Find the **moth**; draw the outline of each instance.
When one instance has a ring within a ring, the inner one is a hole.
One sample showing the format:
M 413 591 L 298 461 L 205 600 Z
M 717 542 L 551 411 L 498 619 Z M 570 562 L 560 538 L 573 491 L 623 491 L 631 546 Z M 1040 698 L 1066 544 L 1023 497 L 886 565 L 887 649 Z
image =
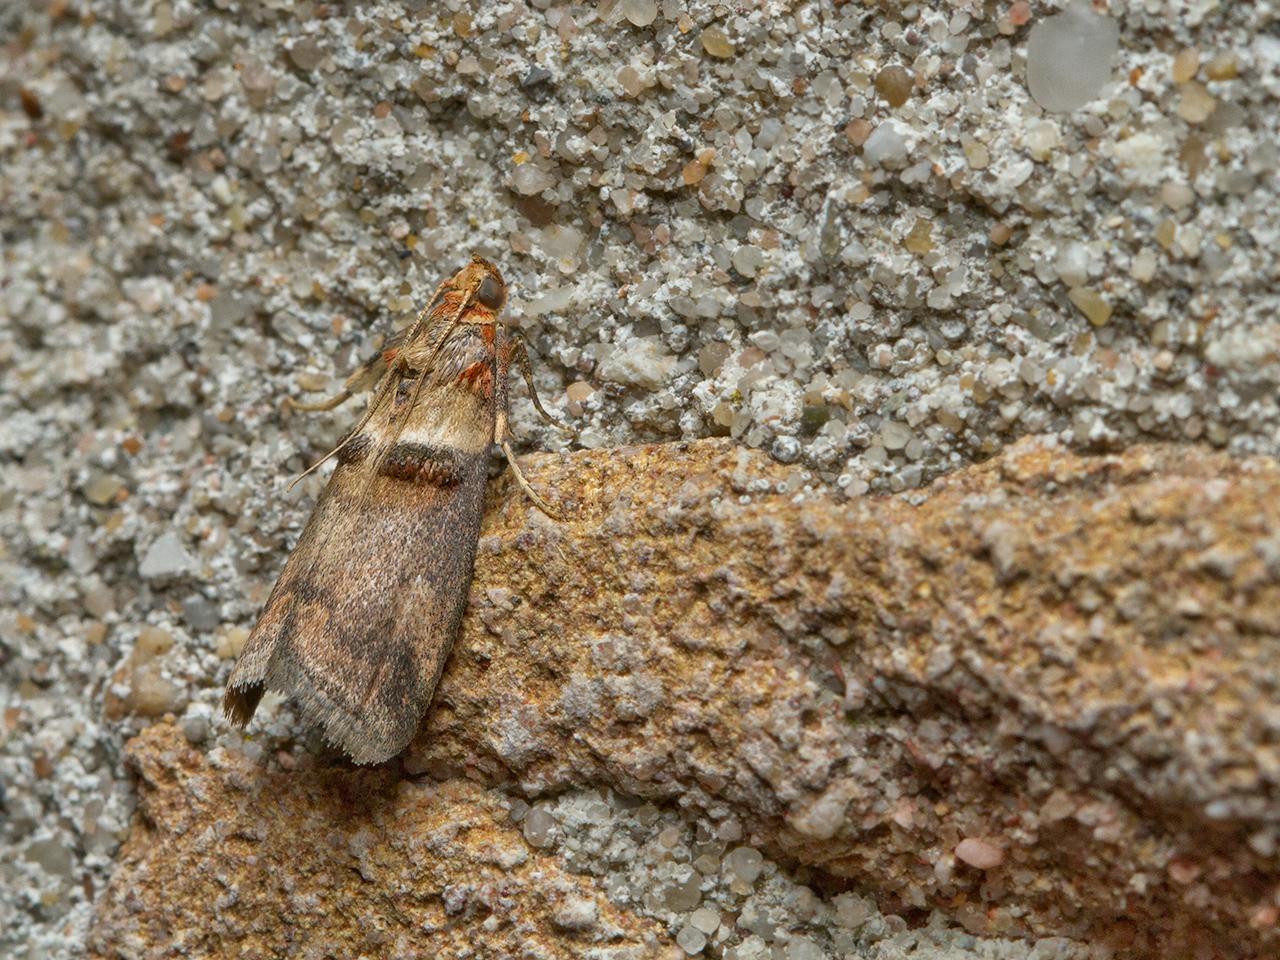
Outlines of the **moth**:
M 244 727 L 267 689 L 293 696 L 306 720 L 321 727 L 325 738 L 362 765 L 394 757 L 408 744 L 430 702 L 460 624 L 467 601 L 479 532 L 489 453 L 495 443 L 501 448 L 522 491 L 549 517 L 561 519 L 522 476 L 511 449 L 508 422 L 508 374 L 514 362 L 521 369 L 536 411 L 558 426 L 537 397 L 525 342 L 499 321 L 508 289 L 497 267 L 475 255 L 467 266 L 440 284 L 415 321 L 350 377 L 341 393 L 325 402 L 292 405 L 303 410 L 331 410 L 376 382 L 367 410 L 331 453 L 307 471 L 336 456 L 337 465 L 267 601 L 228 680 L 223 705 L 227 719 Z

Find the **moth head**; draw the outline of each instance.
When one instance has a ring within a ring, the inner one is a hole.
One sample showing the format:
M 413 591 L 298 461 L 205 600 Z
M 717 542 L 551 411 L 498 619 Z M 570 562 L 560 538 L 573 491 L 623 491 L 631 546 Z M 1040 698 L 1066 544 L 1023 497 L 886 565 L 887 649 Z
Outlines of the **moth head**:
M 506 284 L 499 270 L 492 263 L 481 257 L 473 255 L 470 264 L 463 270 L 461 287 L 466 290 L 474 291 L 472 295 L 475 303 L 496 314 L 502 310 L 506 299 Z

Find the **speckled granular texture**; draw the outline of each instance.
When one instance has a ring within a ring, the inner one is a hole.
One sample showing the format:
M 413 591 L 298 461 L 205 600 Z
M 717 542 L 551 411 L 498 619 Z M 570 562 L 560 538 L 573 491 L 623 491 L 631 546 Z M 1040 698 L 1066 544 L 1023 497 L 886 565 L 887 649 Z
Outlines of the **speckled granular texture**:
M 430 3 L 49 2 L 0 5 L 0 707 L 0 952 L 25 949 L 33 959 L 73 951 L 128 825 L 134 797 L 120 761 L 124 735 L 171 711 L 194 744 L 219 734 L 216 692 L 321 482 L 290 499 L 284 481 L 334 442 L 352 411 L 303 419 L 282 414 L 282 396 L 331 389 L 473 248 L 494 258 L 517 289 L 513 310 L 540 355 L 539 386 L 590 447 L 725 434 L 807 471 L 796 478 L 850 492 L 912 489 L 1030 434 L 1051 434 L 1080 449 L 1184 438 L 1245 454 L 1278 452 L 1280 52 L 1276 3 L 1163 0 L 1109 4 L 1120 38 L 1111 83 L 1076 113 L 1045 115 L 1024 84 L 1029 32 L 1065 3 L 691 3 L 627 0 L 597 6 Z M 519 403 L 515 421 L 531 446 L 563 445 Z
M 402 780 L 395 771 L 305 766 L 266 775 L 238 753 L 194 750 L 178 728 L 158 724 L 131 746 L 141 789 L 141 820 L 120 859 L 122 881 L 107 889 L 90 943 L 90 956 L 120 958 L 173 955 L 229 958 L 305 955 L 309 944 L 317 956 L 408 958 L 500 956 L 622 960 L 661 956 L 668 939 L 659 924 L 612 906 L 589 877 L 569 873 L 558 859 L 526 843 L 501 794 L 462 779 L 439 785 Z
M 514 778 L 525 791 L 547 792 L 592 782 L 672 803 L 742 834 L 774 856 L 872 891 L 884 907 L 918 918 L 938 909 L 978 934 L 1067 935 L 1156 957 L 1188 944 L 1241 957 L 1276 949 L 1280 886 L 1280 469 L 1268 458 L 1237 466 L 1201 450 L 1136 449 L 1121 456 L 1079 460 L 1052 444 L 1025 441 L 993 464 L 953 474 L 919 495 L 845 502 L 825 496 L 775 493 L 783 472 L 726 445 L 611 451 L 532 468 L 575 512 L 575 521 L 555 528 L 527 510 L 496 509 L 481 541 L 472 618 L 409 762 L 416 768 Z
M 701 840 L 682 817 L 602 790 L 574 790 L 538 807 L 462 778 L 439 784 L 402 780 L 392 771 L 337 769 L 307 764 L 283 772 L 258 769 L 239 752 L 195 750 L 173 726 L 156 725 L 130 744 L 129 755 L 139 775 L 142 820 L 121 855 L 119 879 L 105 893 L 90 944 L 90 957 L 116 960 L 169 955 L 219 958 L 302 956 L 323 944 L 323 956 L 373 956 L 404 960 L 505 957 L 601 960 L 680 960 L 689 954 L 677 944 L 742 940 L 725 954 L 731 960 L 767 960 L 772 943 L 782 944 L 784 959 L 817 960 L 833 954 L 877 960 L 1024 960 L 1027 944 L 994 938 L 982 942 L 948 928 L 939 920 L 912 931 L 896 916 L 887 921 L 862 897 L 846 893 L 826 903 L 768 863 L 751 868 L 706 852 L 725 845 Z M 1037 943 L 1036 960 L 1085 960 L 1086 953 L 1063 940 Z M 648 888 L 642 907 L 628 887 Z
M 521 500 L 513 482 L 496 487 L 481 541 L 470 615 L 420 735 L 394 769 L 445 783 L 476 782 L 503 794 L 531 847 L 559 854 L 556 869 L 590 877 L 612 906 L 659 924 L 683 949 L 706 941 L 720 957 L 877 957 L 881 938 L 925 925 L 950 949 L 1000 956 L 1000 937 L 1039 941 L 1040 956 L 1169 956 L 1181 949 L 1241 959 L 1275 951 L 1280 900 L 1280 696 L 1280 470 L 1271 459 L 1238 463 L 1200 449 L 1136 449 L 1123 455 L 1078 458 L 1052 443 L 1024 441 L 988 465 L 951 474 L 923 494 L 852 500 L 790 489 L 800 473 L 721 440 L 529 458 L 528 467 L 572 518 L 556 526 Z M 190 827 L 157 847 L 142 833 L 114 877 L 96 930 L 102 953 L 138 956 L 121 935 L 128 897 L 142 885 L 139 910 L 180 941 L 202 927 L 212 864 L 181 885 L 183 904 L 169 906 L 175 880 L 192 856 L 235 859 Z M 282 771 L 314 763 L 288 711 L 269 710 L 247 740 L 222 732 L 215 755 L 258 765 L 237 779 L 280 805 L 247 813 L 268 862 L 318 788 L 281 800 Z M 298 925 L 268 899 L 238 899 L 234 881 L 216 916 L 230 930 Z M 384 891 L 418 883 L 407 866 L 343 901 L 376 912 Z M 134 751 L 145 772 L 165 757 L 152 733 Z M 147 774 L 144 791 L 178 803 L 164 779 Z M 312 874 L 316 855 L 298 852 L 299 883 Z M 238 872 L 250 884 L 261 864 Z

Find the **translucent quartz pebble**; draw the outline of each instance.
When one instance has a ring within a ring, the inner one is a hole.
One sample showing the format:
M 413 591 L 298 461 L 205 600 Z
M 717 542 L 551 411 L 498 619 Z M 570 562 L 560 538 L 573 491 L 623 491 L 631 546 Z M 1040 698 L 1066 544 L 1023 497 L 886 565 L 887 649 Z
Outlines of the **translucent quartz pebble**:
M 1067 112 L 1080 108 L 1098 95 L 1110 77 L 1112 64 L 1119 47 L 1119 28 L 1114 20 L 1093 10 L 1088 0 L 1076 0 L 1065 11 L 1040 22 L 1031 30 L 1027 52 L 1027 78 L 1031 96 L 1048 112 Z

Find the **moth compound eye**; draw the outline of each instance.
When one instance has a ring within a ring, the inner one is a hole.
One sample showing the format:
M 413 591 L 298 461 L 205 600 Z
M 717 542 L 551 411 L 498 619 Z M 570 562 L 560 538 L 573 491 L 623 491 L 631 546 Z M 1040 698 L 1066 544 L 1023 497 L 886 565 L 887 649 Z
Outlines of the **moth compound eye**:
M 476 299 L 480 304 L 489 309 L 494 310 L 500 309 L 505 298 L 505 290 L 503 284 L 492 276 L 486 276 L 477 290 Z

